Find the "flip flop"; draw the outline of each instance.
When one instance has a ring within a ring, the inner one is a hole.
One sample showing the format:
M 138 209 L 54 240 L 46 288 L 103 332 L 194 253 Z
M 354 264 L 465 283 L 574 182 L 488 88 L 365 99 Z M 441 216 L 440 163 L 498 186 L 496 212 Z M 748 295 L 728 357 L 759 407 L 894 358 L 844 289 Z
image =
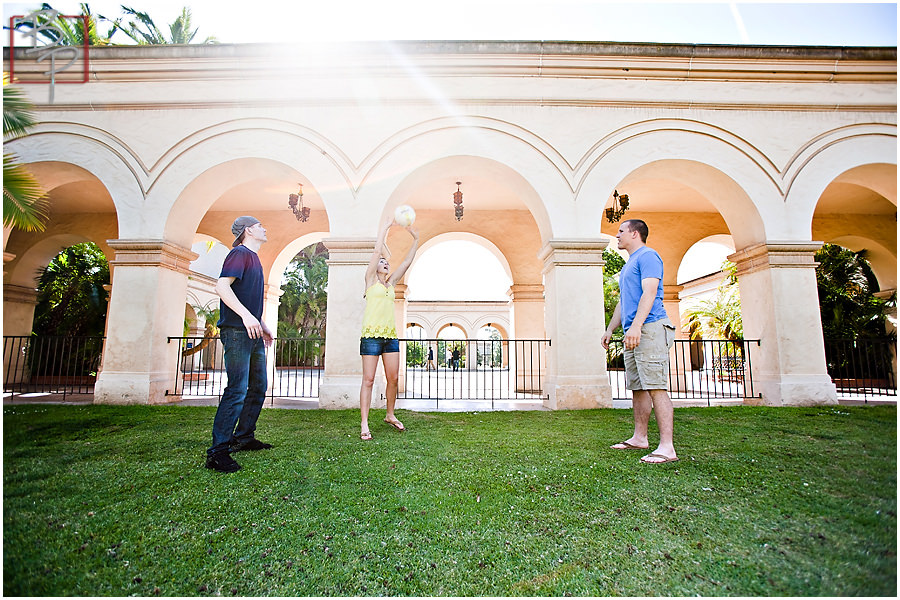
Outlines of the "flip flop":
M 662 464 L 672 462 L 676 462 L 680 460 L 678 457 L 668 457 L 664 455 L 656 453 L 651 453 L 641 458 L 641 462 L 645 464 Z M 661 458 L 664 460 L 655 461 L 643 460 L 650 457 Z
M 360 434 L 360 439 L 363 441 L 368 441 L 372 440 L 372 436 L 370 432 L 365 432 Z
M 399 421 L 393 422 L 386 419 L 385 418 L 384 422 L 387 423 L 396 429 L 401 432 L 405 432 L 405 427 Z
M 634 445 L 626 441 L 619 443 L 610 446 L 611 449 L 622 450 L 640 449 L 645 450 L 649 447 L 642 447 Z

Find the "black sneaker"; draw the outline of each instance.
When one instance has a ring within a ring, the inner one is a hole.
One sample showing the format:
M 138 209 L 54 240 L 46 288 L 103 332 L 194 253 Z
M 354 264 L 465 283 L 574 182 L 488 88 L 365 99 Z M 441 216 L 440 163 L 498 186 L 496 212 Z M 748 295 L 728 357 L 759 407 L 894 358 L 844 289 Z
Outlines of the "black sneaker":
M 225 451 L 221 451 L 209 456 L 208 456 L 205 464 L 206 468 L 212 469 L 226 473 L 230 473 L 238 471 L 242 467 Z
M 231 445 L 230 450 L 232 452 L 249 451 L 253 451 L 269 449 L 273 448 L 272 444 L 264 443 L 254 438 L 247 441 L 239 442 Z

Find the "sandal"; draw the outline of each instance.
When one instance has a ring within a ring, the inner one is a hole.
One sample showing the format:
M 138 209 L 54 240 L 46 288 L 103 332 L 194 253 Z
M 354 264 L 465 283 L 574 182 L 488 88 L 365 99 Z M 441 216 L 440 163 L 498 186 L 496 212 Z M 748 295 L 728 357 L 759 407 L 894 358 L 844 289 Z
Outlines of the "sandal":
M 392 421 L 387 420 L 389 419 L 385 419 L 384 421 L 396 429 L 401 432 L 405 432 L 405 428 L 402 423 L 398 420 Z
M 368 432 L 362 432 L 360 435 L 360 439 L 363 441 L 367 441 L 372 440 L 372 436 L 370 432 L 366 431 Z

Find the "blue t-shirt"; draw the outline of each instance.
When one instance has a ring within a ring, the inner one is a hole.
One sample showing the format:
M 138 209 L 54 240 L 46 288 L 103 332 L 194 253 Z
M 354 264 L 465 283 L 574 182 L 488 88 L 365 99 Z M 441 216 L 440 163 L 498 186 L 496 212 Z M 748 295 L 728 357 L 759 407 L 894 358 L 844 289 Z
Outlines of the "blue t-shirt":
M 264 273 L 258 255 L 245 246 L 239 245 L 231 250 L 224 261 L 220 277 L 235 277 L 231 287 L 238 299 L 257 319 L 261 320 L 263 311 L 264 299 Z M 217 325 L 221 327 L 233 327 L 244 328 L 244 323 L 240 316 L 220 300 L 220 318 Z
M 643 290 L 641 284 L 642 280 L 646 278 L 658 278 L 659 282 L 656 295 L 650 312 L 644 323 L 651 323 L 668 317 L 663 302 L 663 261 L 657 252 L 647 246 L 643 246 L 630 255 L 619 276 L 620 300 L 620 312 L 624 331 L 627 331 L 635 317 Z

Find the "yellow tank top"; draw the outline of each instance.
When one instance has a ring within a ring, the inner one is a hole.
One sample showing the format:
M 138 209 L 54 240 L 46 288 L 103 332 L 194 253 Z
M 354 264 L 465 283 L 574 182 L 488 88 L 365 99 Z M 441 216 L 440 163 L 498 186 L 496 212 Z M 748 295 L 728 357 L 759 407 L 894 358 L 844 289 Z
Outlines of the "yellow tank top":
M 386 287 L 377 281 L 365 291 L 366 302 L 361 337 L 378 338 L 398 338 L 395 326 L 394 308 L 395 292 L 393 286 Z

